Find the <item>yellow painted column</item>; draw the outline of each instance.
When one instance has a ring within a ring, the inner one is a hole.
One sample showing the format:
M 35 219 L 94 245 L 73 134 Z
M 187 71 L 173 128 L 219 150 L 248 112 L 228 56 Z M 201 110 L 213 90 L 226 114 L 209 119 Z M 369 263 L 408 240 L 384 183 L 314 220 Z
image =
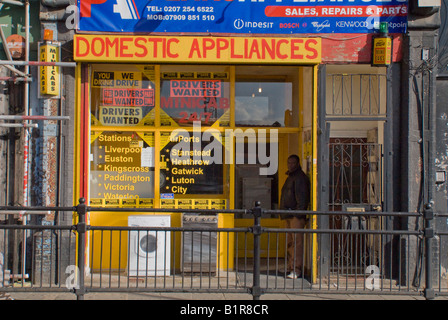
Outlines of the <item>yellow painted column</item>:
M 301 160 L 303 160 L 304 159 L 305 149 L 303 141 L 304 119 L 304 72 L 303 67 L 299 67 L 298 71 L 299 73 L 298 89 L 299 99 L 299 122 L 298 126 L 299 130 L 298 137 L 299 145 L 298 156 L 299 154 Z
M 218 249 L 217 251 L 219 256 L 218 259 L 218 268 L 223 271 L 232 270 L 234 266 L 235 248 L 235 236 L 233 232 L 227 232 L 223 231 L 218 233 Z M 218 228 L 234 228 L 234 214 L 218 214 Z
M 73 194 L 74 198 L 73 201 L 74 205 L 77 205 L 79 198 L 79 188 L 80 166 L 80 160 L 81 136 L 80 130 L 81 104 L 81 64 L 77 64 L 75 70 L 75 107 L 74 114 L 75 118 L 74 129 L 74 170 L 73 174 L 74 188 Z
M 313 65 L 313 94 L 312 117 L 312 167 L 311 184 L 312 188 L 311 193 L 311 210 L 316 212 L 317 208 L 317 145 L 318 113 L 317 95 L 318 77 L 318 65 Z M 313 233 L 312 238 L 312 282 L 315 282 L 317 278 L 317 255 L 318 251 L 317 244 L 317 234 Z M 311 229 L 317 229 L 317 216 L 312 214 Z
M 235 66 L 231 66 L 230 69 L 230 128 L 233 129 L 235 128 L 235 70 Z M 229 166 L 230 168 L 229 173 L 230 175 L 229 180 L 230 186 L 229 199 L 228 201 L 229 205 L 229 209 L 235 209 L 235 169 L 234 158 Z M 223 133 L 221 138 L 225 139 L 225 133 Z M 223 149 L 225 153 L 225 143 L 228 141 L 225 141 Z M 233 137 L 231 142 L 233 147 Z M 232 155 L 233 157 L 233 152 Z

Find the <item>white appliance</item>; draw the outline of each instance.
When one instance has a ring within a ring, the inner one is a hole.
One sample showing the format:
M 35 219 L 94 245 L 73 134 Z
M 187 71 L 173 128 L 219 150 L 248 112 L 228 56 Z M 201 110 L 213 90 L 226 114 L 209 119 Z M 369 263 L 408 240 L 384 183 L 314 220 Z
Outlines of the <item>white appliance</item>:
M 171 238 L 170 231 L 151 229 L 153 227 L 171 227 L 171 217 L 168 215 L 137 215 L 128 217 L 128 226 L 135 227 L 151 227 L 146 230 L 138 230 L 130 231 L 129 244 L 129 276 L 159 276 L 170 275 L 171 249 Z
M 218 236 L 217 232 L 208 230 L 218 227 L 218 217 L 214 215 L 201 215 L 193 213 L 184 213 L 182 221 L 183 223 L 183 227 L 192 228 L 196 231 L 186 231 L 183 233 L 182 260 L 182 271 L 188 273 L 215 273 L 217 266 L 217 243 Z

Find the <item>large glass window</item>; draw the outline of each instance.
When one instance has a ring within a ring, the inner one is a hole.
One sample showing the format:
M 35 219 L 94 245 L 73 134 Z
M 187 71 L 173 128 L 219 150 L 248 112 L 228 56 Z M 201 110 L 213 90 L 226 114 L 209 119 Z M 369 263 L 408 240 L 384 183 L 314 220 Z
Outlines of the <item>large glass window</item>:
M 230 100 L 230 76 L 229 67 L 191 66 L 161 66 L 161 95 L 160 99 L 161 117 L 161 126 L 177 125 L 182 126 L 192 126 L 194 122 L 199 122 L 204 126 L 211 126 L 217 124 L 220 126 L 229 126 Z
M 236 67 L 235 97 L 235 124 L 238 126 L 263 126 L 282 127 L 297 126 L 298 122 L 298 97 L 296 92 L 298 88 L 298 67 Z
M 310 153 L 306 147 L 309 143 L 306 133 L 311 125 L 310 119 L 312 103 L 312 94 L 311 89 L 312 79 L 311 68 L 303 67 L 277 66 L 273 67 L 257 66 L 236 66 L 235 71 L 235 126 L 246 132 L 252 128 L 256 128 L 258 133 L 266 127 L 269 133 L 264 140 L 257 134 L 256 150 L 254 144 L 247 141 L 241 154 L 236 153 L 236 157 L 244 158 L 243 164 L 236 162 L 235 171 L 235 208 L 252 208 L 255 201 L 260 201 L 264 208 L 274 209 L 278 208 L 282 185 L 286 178 L 286 166 L 288 155 L 295 154 L 300 157 L 302 166 L 305 172 L 309 173 Z M 262 175 L 260 169 L 267 166 L 260 159 L 260 143 L 266 144 L 264 149 L 271 162 L 278 161 L 274 164 L 268 162 L 268 166 L 276 168 L 275 172 L 268 175 Z M 258 158 L 253 154 L 257 152 Z
M 94 65 L 91 74 L 91 121 L 92 125 L 112 126 L 154 126 L 155 89 L 155 66 L 109 65 L 105 66 L 99 65 Z
M 223 191 L 223 167 L 222 144 L 212 144 L 204 140 L 201 132 L 196 133 L 184 131 L 176 133 L 164 133 L 165 136 L 169 136 L 168 142 L 163 148 L 160 153 L 161 168 L 160 172 L 161 180 L 160 188 L 161 196 L 165 194 L 186 195 L 222 195 Z
M 155 153 L 155 139 L 154 132 L 134 131 L 139 128 L 151 127 L 155 126 L 155 105 L 156 83 L 155 66 L 149 65 L 93 65 L 90 71 L 91 131 L 90 172 L 90 203 L 94 205 L 107 206 L 152 207 L 154 203 Z
M 145 65 L 94 64 L 90 66 L 89 80 L 90 84 L 91 143 L 90 158 L 90 204 L 102 206 L 149 207 L 198 209 L 215 208 L 250 208 L 255 200 L 262 200 L 264 208 L 277 208 L 288 155 L 299 154 L 306 170 L 310 154 L 308 150 L 312 100 L 312 75 L 310 67 L 274 66 Z M 239 141 L 238 135 L 246 137 Z
M 90 167 L 90 187 L 91 203 L 95 205 L 112 206 L 152 207 L 154 195 L 154 133 L 127 132 L 105 131 L 92 135 Z

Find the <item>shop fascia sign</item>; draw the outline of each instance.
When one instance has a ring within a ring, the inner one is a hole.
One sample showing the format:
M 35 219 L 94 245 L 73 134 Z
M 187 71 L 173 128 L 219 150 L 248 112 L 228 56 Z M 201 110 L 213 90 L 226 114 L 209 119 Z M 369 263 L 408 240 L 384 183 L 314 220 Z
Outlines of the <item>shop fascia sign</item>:
M 168 37 L 96 35 L 87 35 L 77 34 L 74 40 L 74 57 L 75 61 L 122 62 L 175 62 L 220 63 L 255 63 L 259 64 L 268 63 L 305 63 L 316 64 L 321 62 L 321 38 L 274 38 L 220 37 Z
M 272 35 L 277 34 L 289 35 L 294 34 L 325 33 L 374 33 L 378 31 L 380 22 L 388 22 L 390 33 L 405 33 L 407 28 L 407 0 L 257 0 L 184 0 L 180 1 L 164 0 L 141 1 L 133 0 L 78 0 L 79 16 L 79 31 L 106 32 L 160 32 L 189 33 L 256 34 Z

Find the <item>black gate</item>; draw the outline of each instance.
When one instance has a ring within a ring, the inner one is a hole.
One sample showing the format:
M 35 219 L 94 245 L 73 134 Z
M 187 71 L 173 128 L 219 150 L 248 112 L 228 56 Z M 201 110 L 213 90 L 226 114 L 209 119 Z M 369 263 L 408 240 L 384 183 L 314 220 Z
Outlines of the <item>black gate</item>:
M 331 139 L 329 146 L 329 201 L 328 206 L 330 211 L 353 212 L 368 212 L 381 211 L 382 207 L 382 145 L 375 143 L 369 143 L 364 139 L 348 139 Z M 379 266 L 380 262 L 381 240 L 378 235 L 366 234 L 362 236 L 355 234 L 334 234 L 330 240 L 331 270 L 338 270 L 350 274 L 362 274 L 368 266 Z M 353 230 L 382 230 L 382 220 L 377 216 L 368 215 L 368 218 L 363 216 L 333 215 L 330 219 L 329 224 L 331 229 Z M 347 266 L 346 270 L 341 270 L 340 265 Z

